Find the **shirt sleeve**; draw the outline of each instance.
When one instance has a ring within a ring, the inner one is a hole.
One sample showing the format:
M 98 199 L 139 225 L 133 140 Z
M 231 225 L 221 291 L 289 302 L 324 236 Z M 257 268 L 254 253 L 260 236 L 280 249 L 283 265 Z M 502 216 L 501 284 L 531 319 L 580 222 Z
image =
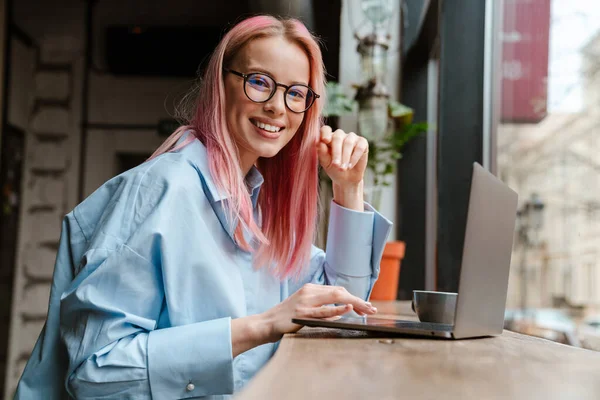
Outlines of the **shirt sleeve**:
M 231 321 L 229 317 L 166 328 L 156 329 L 162 320 L 165 303 L 162 268 L 166 265 L 189 262 L 186 242 L 173 229 L 181 230 L 185 223 L 176 219 L 185 217 L 186 213 L 169 211 L 176 210 L 167 200 L 165 204 L 154 207 L 146 221 L 135 229 L 123 244 L 117 238 L 113 249 L 113 240 L 105 229 L 117 219 L 122 218 L 121 224 L 127 223 L 121 214 L 110 215 L 97 232 L 107 237 L 103 242 L 106 248 L 95 248 L 86 252 L 81 270 L 61 300 L 61 336 L 69 356 L 69 366 L 66 385 L 71 396 L 78 399 L 119 398 L 151 399 L 184 398 L 234 393 L 231 335 Z M 187 206 L 179 194 L 178 205 Z
M 330 209 L 326 252 L 314 246 L 312 250 L 309 271 L 304 280 L 290 281 L 290 295 L 306 283 L 311 283 L 343 286 L 351 293 L 360 298 L 368 299 L 379 274 L 380 268 L 380 262 L 385 244 L 391 230 L 392 222 L 385 218 L 370 205 L 365 202 L 365 212 L 360 212 L 343 207 L 332 201 Z

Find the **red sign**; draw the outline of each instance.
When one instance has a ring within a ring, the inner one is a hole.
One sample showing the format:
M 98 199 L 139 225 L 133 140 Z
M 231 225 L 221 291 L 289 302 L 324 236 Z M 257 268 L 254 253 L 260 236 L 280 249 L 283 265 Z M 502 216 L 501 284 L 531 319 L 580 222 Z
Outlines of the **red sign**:
M 503 122 L 524 122 L 535 123 L 543 119 L 547 115 L 548 83 L 549 35 L 550 23 L 550 0 L 504 0 L 503 30 L 502 37 L 502 101 L 501 118 Z

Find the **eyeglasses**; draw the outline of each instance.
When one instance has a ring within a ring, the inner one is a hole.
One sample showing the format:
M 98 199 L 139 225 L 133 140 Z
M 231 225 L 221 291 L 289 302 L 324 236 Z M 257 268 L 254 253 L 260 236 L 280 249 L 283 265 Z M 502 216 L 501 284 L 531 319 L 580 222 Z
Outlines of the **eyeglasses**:
M 279 86 L 285 88 L 284 101 L 287 108 L 294 113 L 303 113 L 309 109 L 320 95 L 316 94 L 309 86 L 301 84 L 296 84 L 288 86 L 277 82 L 270 76 L 264 73 L 254 73 L 246 74 L 225 68 L 223 70 L 243 78 L 244 80 L 244 91 L 248 99 L 256 103 L 264 103 L 270 100 L 275 94 Z

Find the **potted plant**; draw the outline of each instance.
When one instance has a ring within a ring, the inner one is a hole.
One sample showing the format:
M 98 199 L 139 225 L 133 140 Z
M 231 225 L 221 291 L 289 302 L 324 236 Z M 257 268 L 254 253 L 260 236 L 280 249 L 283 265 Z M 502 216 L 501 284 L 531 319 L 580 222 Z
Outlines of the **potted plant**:
M 413 123 L 414 110 L 400 103 L 387 100 L 387 127 L 386 132 L 382 137 L 374 138 L 359 132 L 369 141 L 369 159 L 367 165 L 367 175 L 365 179 L 365 200 L 378 210 L 381 206 L 381 197 L 383 188 L 390 186 L 395 175 L 395 170 L 398 160 L 402 158 L 402 153 L 404 146 L 417 136 L 427 131 L 427 123 Z M 386 244 L 381 262 L 380 274 L 371 294 L 371 300 L 396 300 L 401 261 L 404 257 L 405 243 L 401 241 L 391 241 Z M 356 101 L 349 98 L 343 93 L 343 89 L 337 82 L 328 83 L 327 92 L 328 100 L 323 113 L 329 120 L 344 115 L 354 114 L 356 110 Z M 325 190 L 330 190 L 330 182 L 326 174 L 321 174 Z

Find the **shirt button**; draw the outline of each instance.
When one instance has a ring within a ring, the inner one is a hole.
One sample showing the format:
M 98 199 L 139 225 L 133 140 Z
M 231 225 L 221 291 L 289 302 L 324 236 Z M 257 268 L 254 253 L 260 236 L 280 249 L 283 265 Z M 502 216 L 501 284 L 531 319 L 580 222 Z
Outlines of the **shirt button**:
M 192 383 L 188 383 L 186 387 L 186 391 L 190 392 L 194 390 L 195 389 L 195 385 Z

